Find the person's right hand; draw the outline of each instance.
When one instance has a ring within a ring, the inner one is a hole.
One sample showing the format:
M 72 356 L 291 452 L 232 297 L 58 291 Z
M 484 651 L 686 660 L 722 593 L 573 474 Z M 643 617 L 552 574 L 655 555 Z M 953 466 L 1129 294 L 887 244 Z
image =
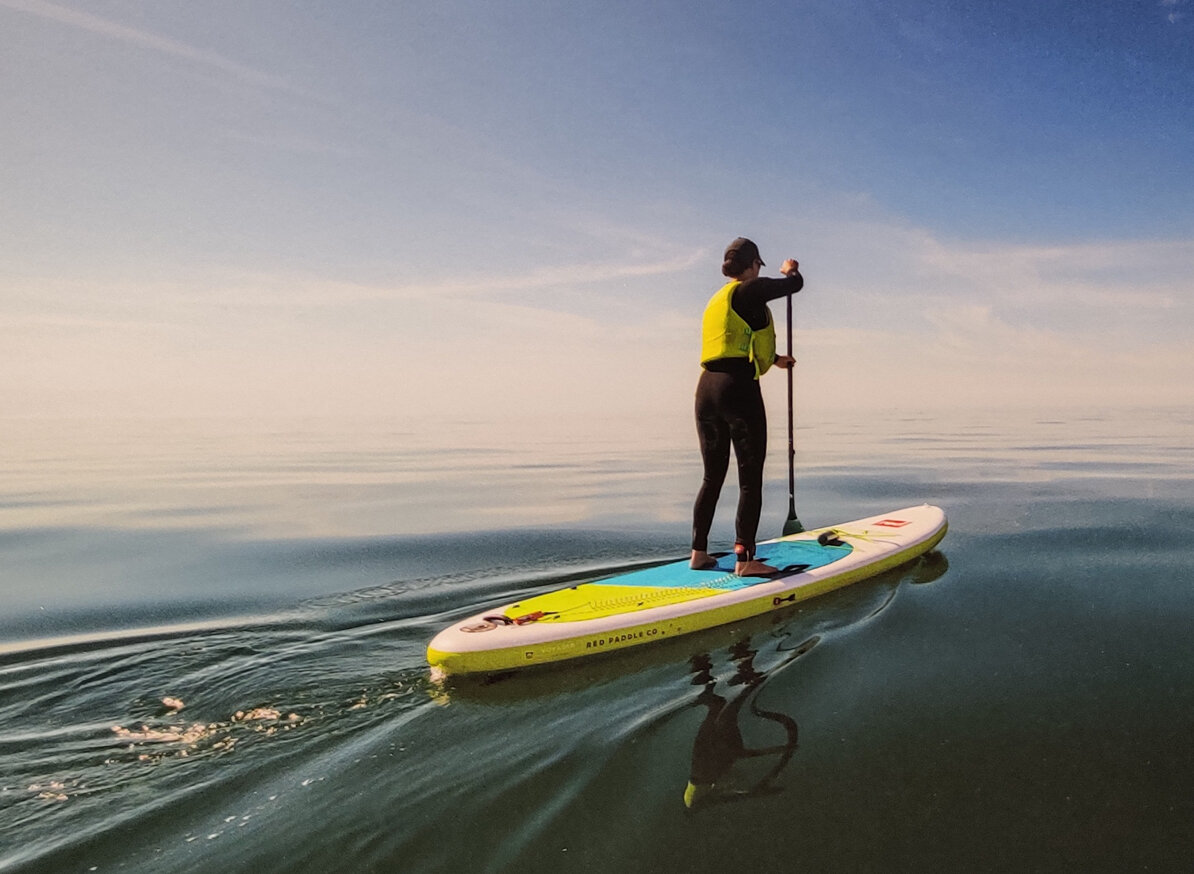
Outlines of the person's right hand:
M 786 259 L 781 267 L 780 273 L 790 276 L 799 272 L 799 263 L 794 259 Z

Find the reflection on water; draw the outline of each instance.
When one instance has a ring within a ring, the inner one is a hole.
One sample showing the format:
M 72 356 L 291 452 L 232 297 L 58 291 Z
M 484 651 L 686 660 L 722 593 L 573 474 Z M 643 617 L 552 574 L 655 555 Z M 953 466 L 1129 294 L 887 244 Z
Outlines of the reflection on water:
M 690 435 L 650 431 L 633 445 L 555 433 L 515 441 L 477 427 L 449 447 L 394 425 L 355 427 L 310 423 L 246 432 L 234 423 L 112 423 L 63 430 L 52 423 L 5 423 L 6 476 L 0 483 L 0 757 L 0 871 L 438 871 L 791 870 L 1184 870 L 1194 853 L 1194 757 L 1186 741 L 1194 699 L 1189 628 L 1194 619 L 1194 451 L 1188 410 L 1126 415 L 941 418 L 898 416 L 803 424 L 797 435 L 799 517 L 808 525 L 828 524 L 925 500 L 948 509 L 952 531 L 940 549 L 910 565 L 777 614 L 567 666 L 434 685 L 423 660 L 426 641 L 455 619 L 596 575 L 683 553 L 697 468 Z M 773 462 L 762 527 L 776 534 L 786 517 L 786 478 Z M 730 540 L 733 511 L 726 508 L 715 536 Z
M 733 648 L 730 655 L 737 668 L 727 685 L 742 687 L 728 699 L 715 691 L 717 683 L 712 673 L 713 662 L 707 653 L 692 658 L 693 684 L 704 686 L 695 703 L 707 709 L 693 745 L 692 762 L 689 779 L 683 798 L 686 807 L 706 806 L 716 801 L 734 800 L 778 790 L 774 782 L 796 751 L 799 733 L 796 721 L 785 713 L 759 709 L 756 698 L 767 675 L 756 670 L 753 663 L 756 652 L 750 648 L 749 641 L 742 641 Z M 773 746 L 749 748 L 744 742 L 740 722 L 743 707 L 749 704 L 747 712 L 751 717 L 776 723 L 783 730 L 784 742 Z M 731 770 L 738 761 L 773 756 L 777 760 L 761 777 L 742 789 L 730 781 Z M 813 647 L 819 639 L 814 637 L 799 645 L 789 658 L 794 659 Z
M 515 431 L 478 423 L 438 423 L 433 432 L 394 422 L 297 421 L 281 424 L 226 420 L 140 420 L 118 421 L 19 420 L 4 422 L 5 478 L 0 487 L 0 533 L 89 528 L 149 531 L 202 530 L 260 539 L 430 535 L 551 524 L 620 528 L 687 526 L 700 465 L 688 423 L 632 422 L 573 432 L 525 423 Z M 1001 412 L 914 416 L 885 414 L 801 422 L 797 434 L 798 491 L 809 512 L 826 524 L 862 515 L 855 507 L 822 506 L 823 479 L 847 469 L 859 474 L 897 470 L 918 481 L 941 473 L 975 482 L 1047 482 L 1092 476 L 1194 476 L 1194 413 L 1187 410 L 1156 410 L 1057 418 Z M 781 455 L 770 466 L 769 488 L 784 492 Z
M 935 550 L 869 584 L 862 600 L 840 596 L 836 603 L 828 599 L 809 605 L 808 610 L 820 614 L 819 633 L 792 644 L 792 635 L 801 629 L 803 610 L 788 618 L 781 614 L 771 619 L 768 636 L 775 641 L 769 665 L 756 665 L 760 652 L 750 635 L 735 641 L 728 649 L 728 659 L 734 670 L 728 680 L 720 680 L 715 673 L 715 661 L 709 652 L 700 652 L 690 657 L 691 684 L 703 687 L 692 705 L 707 710 L 693 742 L 689 781 L 683 796 L 685 807 L 692 809 L 779 792 L 784 788 L 776 782 L 798 748 L 799 730 L 795 715 L 759 705 L 758 698 L 768 681 L 814 648 L 832 630 L 844 630 L 875 619 L 892 603 L 899 590 L 896 580 L 923 585 L 939 580 L 949 568 L 944 554 Z M 781 742 L 764 746 L 748 746 L 743 737 L 743 720 L 759 723 L 773 723 L 770 734 Z M 770 762 L 761 772 L 745 777 L 741 763 Z M 740 634 L 746 629 L 740 625 L 734 630 Z M 829 624 L 829 616 L 839 625 Z
M 516 432 L 477 423 L 440 423 L 434 435 L 396 422 L 88 421 L 5 421 L 5 476 L 0 483 L 0 590 L 8 608 L 0 619 L 0 640 L 162 624 L 284 609 L 294 598 L 353 591 L 395 580 L 436 579 L 449 575 L 553 573 L 563 565 L 594 567 L 630 553 L 635 560 L 656 560 L 684 553 L 699 465 L 689 428 L 655 421 L 571 432 L 524 423 Z M 955 525 L 1011 534 L 1023 527 L 1023 501 L 1075 497 L 1148 500 L 1180 499 L 1194 474 L 1193 413 L 1181 409 L 1068 418 L 1038 415 L 875 416 L 801 423 L 797 444 L 797 505 L 806 525 L 830 524 L 920 501 L 944 505 Z M 765 491 L 762 535 L 778 535 L 787 502 L 782 466 L 773 460 Z M 712 536 L 719 546 L 732 542 L 733 489 L 726 489 Z

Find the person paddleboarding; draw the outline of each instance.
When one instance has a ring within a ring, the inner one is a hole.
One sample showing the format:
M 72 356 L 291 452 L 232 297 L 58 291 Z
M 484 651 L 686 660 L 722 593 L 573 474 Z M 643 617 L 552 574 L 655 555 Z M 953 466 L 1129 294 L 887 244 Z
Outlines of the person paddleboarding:
M 795 362 L 791 356 L 776 354 L 776 330 L 768 302 L 800 291 L 804 284 L 796 259 L 785 259 L 781 268 L 784 278 L 760 277 L 760 269 L 765 266 L 755 242 L 741 236 L 730 243 L 723 257 L 722 273 L 730 280 L 707 302 L 702 321 L 701 375 L 696 388 L 695 414 L 704 474 L 694 507 L 691 562 L 692 569 L 714 568 L 716 561 L 708 552 L 708 537 L 733 448 L 738 468 L 739 494 L 736 518 L 735 573 L 743 577 L 775 573 L 777 569 L 755 559 L 756 536 L 762 507 L 763 471 L 767 445 L 767 423 L 759 378 L 773 366 L 789 370 Z

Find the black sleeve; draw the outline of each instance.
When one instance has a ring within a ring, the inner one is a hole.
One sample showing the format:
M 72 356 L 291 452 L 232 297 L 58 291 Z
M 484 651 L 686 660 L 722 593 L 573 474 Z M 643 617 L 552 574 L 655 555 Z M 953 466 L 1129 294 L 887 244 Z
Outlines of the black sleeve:
M 790 293 L 799 292 L 803 286 L 803 277 L 798 272 L 790 277 L 776 278 L 759 277 L 742 283 L 734 293 L 732 300 L 732 308 L 752 329 L 757 330 L 765 326 L 767 322 L 767 303 Z

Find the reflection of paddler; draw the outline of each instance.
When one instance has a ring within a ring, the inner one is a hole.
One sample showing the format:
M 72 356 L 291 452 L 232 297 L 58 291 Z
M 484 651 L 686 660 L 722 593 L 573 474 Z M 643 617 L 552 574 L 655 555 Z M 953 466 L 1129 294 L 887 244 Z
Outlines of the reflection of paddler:
M 684 794 L 684 804 L 690 809 L 707 803 L 754 795 L 777 790 L 769 784 L 787 764 L 797 747 L 798 724 L 788 715 L 759 709 L 754 699 L 765 677 L 753 667 L 754 651 L 749 649 L 747 642 L 741 642 L 731 652 L 739 668 L 729 684 L 745 686 L 731 701 L 713 691 L 716 683 L 711 673 L 712 662 L 708 655 L 695 656 L 692 663 L 694 671 L 694 684 L 704 683 L 705 687 L 695 702 L 708 710 L 694 741 L 690 779 Z M 757 717 L 773 721 L 783 726 L 787 738 L 784 744 L 756 749 L 746 747 L 739 725 L 740 711 L 749 702 L 749 713 Z M 725 779 L 737 760 L 778 755 L 777 763 L 749 789 L 718 792 L 718 784 Z

